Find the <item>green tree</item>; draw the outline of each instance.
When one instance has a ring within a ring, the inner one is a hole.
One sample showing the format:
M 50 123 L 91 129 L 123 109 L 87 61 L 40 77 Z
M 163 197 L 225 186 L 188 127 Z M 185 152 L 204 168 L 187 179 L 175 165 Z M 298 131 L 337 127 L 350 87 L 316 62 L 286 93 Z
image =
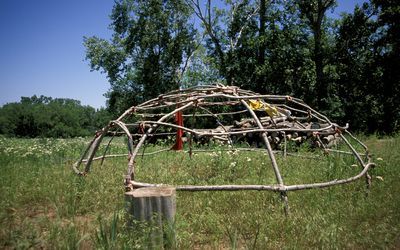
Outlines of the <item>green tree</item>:
M 193 27 L 189 24 L 190 8 L 181 0 L 173 0 L 169 1 L 157 0 L 142 1 L 134 0 L 120 0 L 115 2 L 111 15 L 113 35 L 111 41 L 95 37 L 84 37 L 84 44 L 87 50 L 86 55 L 93 70 L 101 70 L 107 74 L 111 87 L 107 94 L 108 100 L 108 106 L 113 113 L 119 113 L 132 105 L 136 104 L 165 92 L 179 87 L 184 63 L 191 55 L 195 47 L 195 33 Z
M 249 0 L 237 1 L 226 1 L 225 6 L 221 8 L 213 7 L 211 0 L 204 1 L 204 6 L 200 0 L 187 0 L 188 5 L 192 8 L 195 14 L 202 25 L 205 38 L 205 43 L 204 45 L 207 49 L 209 60 L 218 71 L 220 76 L 225 80 L 228 85 L 235 84 L 241 86 L 245 83 L 249 82 L 253 79 L 245 78 L 252 75 L 254 71 L 255 61 L 257 51 L 253 51 L 253 46 L 249 46 L 253 43 L 256 24 L 255 19 L 259 9 L 258 3 Z
M 315 88 L 315 100 L 314 104 L 318 107 L 324 110 L 328 110 L 329 101 L 329 97 L 330 93 L 328 83 L 324 76 L 324 67 L 327 63 L 323 61 L 327 59 L 325 53 L 324 55 L 323 42 L 325 34 L 325 27 L 323 26 L 323 22 L 325 18 L 326 11 L 334 6 L 336 1 L 334 0 L 299 0 L 298 5 L 300 9 L 302 15 L 305 19 L 311 30 L 313 35 L 313 51 L 312 58 L 315 64 L 316 83 Z
M 199 85 L 206 85 L 215 83 L 223 80 L 219 75 L 218 71 L 213 64 L 213 60 L 207 54 L 206 48 L 200 44 L 199 44 L 190 58 L 187 62 L 186 68 L 183 74 L 181 84 L 183 88 Z
M 378 63 L 382 68 L 382 77 L 381 81 L 383 90 L 382 95 L 383 111 L 384 117 L 382 125 L 379 129 L 390 133 L 400 129 L 400 102 L 399 98 L 400 94 L 400 16 L 400 2 L 395 0 L 372 0 L 372 3 L 378 11 L 378 17 L 377 21 L 380 27 L 379 39 L 376 44 L 380 51 L 381 52 L 377 55 Z
M 381 118 L 382 111 L 381 99 L 378 93 L 383 90 L 377 84 L 380 80 L 380 67 L 376 61 L 376 54 L 378 53 L 375 46 L 376 41 L 375 36 L 378 26 L 372 17 L 376 14 L 373 9 L 369 4 L 365 4 L 361 7 L 357 6 L 352 14 L 343 15 L 339 25 L 336 40 L 335 50 L 336 64 L 339 77 L 336 83 L 338 87 L 345 114 L 342 118 L 342 122 L 350 122 L 353 127 L 363 131 L 373 132 L 378 129 L 378 124 Z
M 296 1 L 262 1 L 226 1 L 225 5 L 219 8 L 211 6 L 211 1 L 207 1 L 203 7 L 199 1 L 188 0 L 203 26 L 206 39 L 204 45 L 207 49 L 208 60 L 213 62 L 220 75 L 228 84 L 233 84 L 248 89 L 263 93 L 295 95 L 302 98 L 311 96 L 310 91 L 315 84 L 315 73 L 308 43 L 309 33 L 307 26 L 301 19 Z
M 265 18 L 267 28 L 264 36 L 259 38 L 259 43 L 265 43 L 264 60 L 264 64 L 256 64 L 256 78 L 258 83 L 256 87 L 257 90 L 266 93 L 288 95 L 292 95 L 309 101 L 311 96 L 310 92 L 315 84 L 315 77 L 313 61 L 312 61 L 308 42 L 309 36 L 307 26 L 300 18 L 300 14 L 295 1 L 275 1 L 268 5 Z
M 362 7 L 356 7 L 353 13 L 342 17 L 336 40 L 336 64 L 338 68 L 339 76 L 337 83 L 340 88 L 340 94 L 345 110 L 344 121 L 349 122 L 357 129 L 368 132 L 380 132 L 391 133 L 399 130 L 400 112 L 398 97 L 400 93 L 400 75 L 398 69 L 400 65 L 399 53 L 400 5 L 397 1 L 372 1 L 372 3 L 364 3 Z
M 36 95 L 31 97 L 21 97 L 21 101 L 17 103 L 9 103 L 0 108 L 0 133 L 7 136 L 30 137 L 70 137 L 91 135 L 94 131 L 100 127 L 104 126 L 105 122 L 102 124 L 97 124 L 98 116 L 105 117 L 104 111 L 100 111 L 96 113 L 95 109 L 89 106 L 82 106 L 80 102 L 76 100 L 60 98 L 53 99 L 49 97 L 42 96 L 38 97 Z

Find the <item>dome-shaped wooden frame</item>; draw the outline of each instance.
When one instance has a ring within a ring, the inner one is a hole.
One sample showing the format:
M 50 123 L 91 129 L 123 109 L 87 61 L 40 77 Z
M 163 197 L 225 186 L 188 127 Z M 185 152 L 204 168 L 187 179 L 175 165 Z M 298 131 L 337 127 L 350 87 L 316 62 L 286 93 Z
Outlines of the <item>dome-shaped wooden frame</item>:
M 110 157 L 128 156 L 128 165 L 125 183 L 127 189 L 133 189 L 142 187 L 161 186 L 161 184 L 142 183 L 135 180 L 135 159 L 138 154 L 139 150 L 148 139 L 161 134 L 156 131 L 161 127 L 187 132 L 190 138 L 210 138 L 223 141 L 230 144 L 234 147 L 232 138 L 238 136 L 257 135 L 259 140 L 263 143 L 276 178 L 276 183 L 268 185 L 220 185 L 204 186 L 184 185 L 174 187 L 179 191 L 263 190 L 279 192 L 287 205 L 287 192 L 308 189 L 321 188 L 353 182 L 364 176 L 369 187 L 371 178 L 368 171 L 374 165 L 371 161 L 367 147 L 347 130 L 347 126 L 342 127 L 330 121 L 327 117 L 316 111 L 299 99 L 288 96 L 270 95 L 264 95 L 241 89 L 235 86 L 219 85 L 199 86 L 170 92 L 131 108 L 126 111 L 117 119 L 112 121 L 105 127 L 98 131 L 79 160 L 74 164 L 73 169 L 77 174 L 84 175 L 89 172 L 92 162 L 96 160 L 103 160 Z M 315 146 L 327 153 L 331 152 L 352 155 L 356 158 L 361 170 L 357 175 L 342 179 L 331 180 L 326 182 L 291 185 L 285 185 L 275 157 L 273 147 L 280 149 L 285 157 L 288 153 L 286 151 L 286 145 L 289 140 L 300 142 L 311 138 Z M 114 136 L 118 134 L 125 134 L 128 139 L 128 153 L 123 155 L 107 155 L 107 149 L 112 141 L 111 137 L 103 156 L 95 156 L 100 144 L 106 134 Z M 186 127 L 176 122 L 174 118 L 180 114 L 187 117 L 214 117 L 219 126 L 213 129 L 203 129 L 192 127 Z M 228 125 L 220 123 L 221 117 L 231 117 L 240 114 L 247 114 L 248 117 Z M 331 149 L 329 145 L 339 138 L 347 146 L 348 150 Z M 235 107 L 227 111 L 215 113 L 210 111 L 216 107 Z M 363 150 L 359 152 L 348 140 L 352 140 Z M 133 115 L 137 118 L 135 122 L 128 123 Z M 149 153 L 153 154 L 172 149 L 167 149 Z M 84 163 L 84 171 L 78 168 Z

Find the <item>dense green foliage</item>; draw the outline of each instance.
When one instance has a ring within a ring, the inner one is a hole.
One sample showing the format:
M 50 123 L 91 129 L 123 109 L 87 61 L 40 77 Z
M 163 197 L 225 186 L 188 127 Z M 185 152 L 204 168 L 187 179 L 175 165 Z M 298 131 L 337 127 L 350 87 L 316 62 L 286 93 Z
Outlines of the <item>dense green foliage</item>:
M 355 8 L 353 12 L 336 19 L 328 17 L 328 13 L 336 7 L 336 0 L 276 0 L 215 1 L 205 0 L 168 1 L 154 0 L 149 1 L 121 0 L 116 2 L 111 16 L 113 36 L 111 42 L 96 37 L 86 38 L 87 57 L 93 69 L 106 72 L 111 83 L 108 106 L 112 112 L 120 111 L 129 106 L 174 88 L 207 83 L 218 80 L 262 93 L 292 95 L 301 98 L 339 123 L 351 123 L 352 129 L 368 132 L 378 132 L 392 133 L 400 128 L 400 72 L 400 2 L 395 0 L 373 0 Z
M 75 100 L 58 98 L 54 99 L 50 97 L 40 96 L 41 97 L 34 96 L 30 97 L 22 97 L 20 102 L 16 103 L 10 103 L 5 105 L 0 108 L 0 133 L 7 136 L 30 137 L 71 137 L 92 135 L 94 131 L 102 127 L 109 122 L 111 118 L 108 111 L 104 109 L 96 110 L 89 106 L 82 106 L 79 101 Z
M 189 7 L 181 0 L 161 1 L 157 0 L 141 1 L 131 1 L 121 0 L 116 2 L 111 14 L 113 36 L 111 42 L 95 37 L 84 38 L 84 43 L 87 49 L 87 57 L 90 61 L 92 69 L 105 71 L 111 84 L 111 90 L 107 95 L 109 108 L 115 113 L 120 113 L 131 106 L 170 90 L 179 88 L 180 74 L 180 69 L 184 59 L 189 57 L 194 48 L 194 30 L 188 22 L 190 14 Z
M 371 170 L 372 184 L 369 196 L 365 198 L 365 184 L 363 179 L 353 183 L 321 190 L 307 190 L 289 193 L 290 215 L 285 217 L 279 194 L 261 191 L 177 193 L 176 238 L 177 249 L 308 249 L 312 248 L 343 249 L 398 249 L 400 230 L 400 186 L 398 182 L 398 167 L 400 163 L 400 137 L 381 139 L 370 137 L 364 139 L 374 156 L 373 160 L 378 166 Z M 106 159 L 102 167 L 97 161 L 93 166 L 91 173 L 85 177 L 77 176 L 71 171 L 71 166 L 90 139 L 8 139 L 0 137 L 0 198 L 0 249 L 142 249 L 147 247 L 145 234 L 139 234 L 126 226 L 123 180 L 127 162 L 125 157 L 120 159 Z M 137 159 L 137 181 L 159 182 L 178 184 L 231 183 L 254 184 L 273 183 L 275 179 L 267 156 L 260 152 L 249 152 L 235 153 L 218 151 L 218 146 L 213 153 L 197 153 L 190 159 L 188 154 L 173 151 Z M 350 165 L 355 162 L 352 157 L 323 156 L 317 160 L 292 157 L 284 158 L 276 156 L 286 183 L 295 184 L 303 181 L 330 180 L 353 174 L 361 170 Z M 122 138 L 115 138 L 110 153 L 126 153 L 126 144 Z M 145 151 L 150 152 L 160 147 L 149 145 Z

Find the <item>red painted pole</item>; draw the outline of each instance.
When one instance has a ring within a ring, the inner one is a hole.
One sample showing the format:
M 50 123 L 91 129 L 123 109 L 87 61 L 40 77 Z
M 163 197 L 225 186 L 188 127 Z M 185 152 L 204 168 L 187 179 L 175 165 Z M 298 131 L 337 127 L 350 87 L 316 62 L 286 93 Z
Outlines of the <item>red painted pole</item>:
M 177 128 L 176 140 L 175 145 L 170 149 L 175 150 L 183 150 L 183 142 L 182 138 L 183 134 L 183 130 L 179 128 L 178 130 Z M 183 116 L 182 111 L 178 111 L 175 115 L 176 124 L 179 126 L 183 126 Z

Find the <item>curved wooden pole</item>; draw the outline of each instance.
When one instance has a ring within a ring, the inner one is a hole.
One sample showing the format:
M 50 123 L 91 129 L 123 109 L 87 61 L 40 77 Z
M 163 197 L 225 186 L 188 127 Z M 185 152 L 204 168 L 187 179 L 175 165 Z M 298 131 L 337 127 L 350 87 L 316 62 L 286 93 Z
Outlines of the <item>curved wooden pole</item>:
M 266 134 L 265 132 L 262 132 L 261 135 L 264 141 L 267 151 L 268 154 L 271 160 L 272 165 L 275 175 L 276 178 L 279 185 L 283 185 L 283 180 L 280 173 L 277 163 L 270 144 Z M 257 126 L 262 130 L 264 130 L 264 128 L 260 121 L 254 112 L 247 103 L 243 100 L 242 99 L 242 104 L 246 107 L 256 123 L 257 123 Z
M 357 180 L 364 176 L 367 172 L 374 164 L 369 162 L 362 171 L 358 174 L 354 176 L 344 179 L 336 180 L 325 182 L 308 184 L 292 185 L 284 186 L 286 185 L 221 185 L 179 185 L 175 186 L 166 184 L 153 184 L 141 182 L 133 181 L 129 181 L 133 188 L 152 187 L 161 187 L 168 186 L 175 187 L 177 191 L 188 191 L 192 192 L 199 191 L 232 191 L 249 190 L 268 191 L 283 192 L 296 191 L 310 189 L 324 188 L 333 186 L 338 185 L 346 184 Z
M 127 173 L 125 179 L 125 184 L 129 184 L 129 180 L 134 179 L 134 161 L 137 155 L 140 148 L 143 144 L 145 141 L 147 137 L 158 125 L 155 125 L 151 127 L 145 132 L 137 144 L 130 157 L 128 164 L 128 168 Z M 161 122 L 172 116 L 176 113 L 178 112 L 186 109 L 194 104 L 194 102 L 192 101 L 181 107 L 176 109 L 173 111 L 165 115 L 158 120 L 158 122 Z
M 100 165 L 102 166 L 104 162 L 105 157 L 109 148 L 110 148 L 111 143 L 115 137 L 116 134 L 113 134 L 111 138 L 107 144 L 105 149 L 104 150 L 102 159 L 101 157 L 101 161 Z M 93 157 L 92 161 L 94 159 Z
M 326 127 L 317 129 L 312 129 L 292 128 L 288 128 L 272 129 L 268 128 L 252 129 L 243 129 L 238 131 L 220 132 L 217 133 L 213 132 L 201 132 L 197 130 L 190 129 L 186 127 L 168 123 L 164 122 L 154 121 L 143 121 L 143 123 L 148 124 L 161 125 L 174 128 L 180 129 L 196 134 L 200 136 L 212 136 L 225 135 L 244 134 L 248 133 L 267 132 L 282 132 L 280 131 L 289 132 L 322 132 L 328 129 L 333 128 L 333 124 Z M 134 124 L 125 124 L 129 126 Z
M 113 125 L 114 124 L 120 127 L 125 133 L 128 138 L 128 150 L 129 154 L 132 154 L 132 151 L 134 146 L 133 139 L 132 135 L 126 125 L 122 122 L 118 120 L 114 121 L 113 120 Z
M 96 134 L 96 138 L 95 139 L 91 145 L 89 150 L 87 160 L 85 164 L 85 169 L 83 173 L 84 174 L 88 173 L 90 171 L 90 167 L 93 159 L 96 153 L 105 134 L 107 133 L 111 126 L 111 124 L 109 124 Z
M 283 187 L 284 185 L 282 177 L 273 152 L 271 146 L 267 137 L 266 132 L 262 132 L 261 135 L 263 139 L 267 149 L 267 152 L 270 158 L 275 175 L 276 178 L 279 185 L 279 186 Z M 260 129 L 264 129 L 264 128 L 257 116 L 247 103 L 246 101 L 242 100 L 241 101 L 241 102 L 246 108 L 249 112 Z M 281 191 L 281 196 L 284 202 L 285 209 L 285 214 L 288 215 L 289 213 L 289 209 L 287 193 L 286 191 Z
M 340 134 L 341 139 L 344 141 L 351 150 L 359 162 L 361 166 L 362 166 L 365 170 L 367 165 L 365 164 L 363 160 L 359 154 L 354 148 L 342 134 Z M 372 177 L 369 174 L 367 170 L 369 169 L 366 170 L 366 176 L 365 174 L 366 180 L 366 196 L 367 194 L 368 196 L 371 185 L 371 181 Z M 367 158 L 368 160 L 370 159 L 368 158 Z
M 92 145 L 96 139 L 97 138 L 97 134 L 96 136 L 94 136 L 94 137 L 86 148 L 84 152 L 81 156 L 79 160 L 78 161 L 74 163 L 72 167 L 75 173 L 79 175 L 84 175 L 84 173 L 78 169 L 82 162 L 86 162 L 85 157 L 87 154 Z

